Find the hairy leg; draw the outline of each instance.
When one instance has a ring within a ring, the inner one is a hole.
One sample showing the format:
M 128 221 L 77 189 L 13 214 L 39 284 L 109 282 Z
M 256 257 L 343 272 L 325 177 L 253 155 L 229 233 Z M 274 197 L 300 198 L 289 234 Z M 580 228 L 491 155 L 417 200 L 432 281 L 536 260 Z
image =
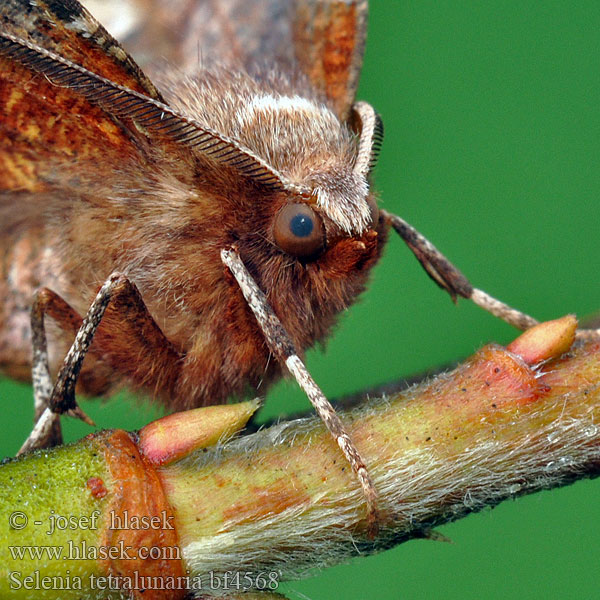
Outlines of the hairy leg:
M 354 471 L 362 487 L 367 503 L 367 519 L 370 537 L 376 537 L 378 525 L 377 491 L 361 456 L 336 412 L 310 374 L 298 354 L 290 337 L 270 305 L 264 293 L 257 285 L 234 249 L 221 251 L 221 259 L 235 277 L 248 304 L 252 310 L 261 328 L 269 348 L 294 377 L 299 385 L 303 389 L 314 408 L 337 443 Z
M 136 287 L 123 275 L 116 273 L 109 277 L 100 289 L 83 320 L 59 295 L 44 288 L 36 294 L 32 310 L 33 374 L 35 411 L 38 423 L 18 453 L 61 442 L 58 415 L 66 413 L 93 424 L 78 406 L 75 399 L 75 387 L 85 357 L 96 334 L 95 343 L 92 352 L 110 361 L 121 374 L 126 374 L 138 383 L 146 377 L 149 370 L 159 370 L 164 374 L 160 382 L 163 388 L 168 389 L 176 378 L 179 367 L 180 355 L 164 335 L 147 310 Z M 64 330 L 76 332 L 75 339 L 53 386 L 49 371 L 44 319 L 45 314 L 50 315 Z M 97 330 L 102 320 L 103 328 Z
M 463 274 L 426 238 L 413 227 L 401 218 L 381 210 L 388 222 L 404 241 L 414 254 L 428 274 L 438 286 L 448 292 L 455 302 L 458 295 L 470 300 L 488 312 L 520 330 L 525 330 L 539 323 L 536 319 L 496 299 L 482 290 L 475 288 Z M 576 335 L 578 339 L 600 339 L 600 328 L 591 330 L 578 330 Z

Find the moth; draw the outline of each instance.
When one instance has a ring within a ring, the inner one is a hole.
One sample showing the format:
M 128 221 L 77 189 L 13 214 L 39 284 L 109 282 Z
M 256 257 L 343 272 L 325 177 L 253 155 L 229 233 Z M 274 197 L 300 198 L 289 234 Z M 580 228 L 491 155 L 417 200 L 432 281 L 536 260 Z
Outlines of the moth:
M 370 531 L 377 531 L 377 496 L 367 468 L 340 420 L 302 362 L 303 351 L 329 334 L 337 316 L 361 294 L 392 228 L 403 238 L 434 281 L 453 296 L 466 297 L 523 330 L 537 322 L 477 289 L 419 233 L 399 217 L 378 209 L 370 180 L 384 132 L 380 118 L 370 105 L 355 99 L 366 36 L 367 0 L 198 1 L 191 12 L 177 12 L 177 1 L 157 10 L 146 26 L 149 32 L 164 18 L 178 22 L 179 38 L 163 38 L 159 52 L 178 62 L 149 78 L 115 39 L 75 0 L 6 0 L 0 8 L 0 254 L 0 368 L 14 378 L 33 378 L 38 422 L 25 447 L 49 443 L 59 438 L 58 415 L 66 412 L 84 418 L 73 393 L 106 395 L 124 384 L 177 410 L 224 401 L 264 389 L 286 371 L 296 378 L 348 459 L 365 493 Z

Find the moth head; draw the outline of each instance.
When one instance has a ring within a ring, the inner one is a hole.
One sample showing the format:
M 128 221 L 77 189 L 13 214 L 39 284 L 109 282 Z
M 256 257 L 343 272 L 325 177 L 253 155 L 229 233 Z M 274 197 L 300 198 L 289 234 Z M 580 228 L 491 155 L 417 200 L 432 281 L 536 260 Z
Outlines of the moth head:
M 382 140 L 383 129 L 379 117 L 371 106 L 363 102 L 354 103 L 347 120 L 342 120 L 320 96 L 311 94 L 305 84 L 269 73 L 258 79 L 220 69 L 209 69 L 192 78 L 181 78 L 172 73 L 164 75 L 160 86 L 172 107 L 231 142 L 232 148 L 219 153 L 217 159 L 224 157 L 241 178 L 231 199 L 231 207 L 239 217 L 232 233 L 237 241 L 246 241 L 253 250 L 265 240 L 269 247 L 306 262 L 315 260 L 341 240 L 361 237 L 377 228 L 379 223 L 376 201 L 370 189 L 370 177 Z
M 330 243 L 347 236 L 361 237 L 365 232 L 376 230 L 379 223 L 379 213 L 376 200 L 370 189 L 370 176 L 377 159 L 383 136 L 383 126 L 380 118 L 371 106 L 364 102 L 359 102 L 353 106 L 348 126 L 355 136 L 356 146 L 352 161 L 343 165 L 332 165 L 312 173 L 300 184 L 288 181 L 283 183 L 290 193 L 290 200 L 283 204 L 275 216 L 272 227 L 273 240 L 280 249 L 290 255 L 306 260 L 317 258 Z
M 350 305 L 363 290 L 371 268 L 380 256 L 387 232 L 385 220 L 380 218 L 370 181 L 383 133 L 380 119 L 371 106 L 365 103 L 354 104 L 348 121 L 342 121 L 326 106 L 309 99 L 271 94 L 256 97 L 240 109 L 242 128 L 226 132 L 267 162 L 280 179 L 280 188 L 263 196 L 258 188 L 248 201 L 239 201 L 245 216 L 235 220 L 236 233 L 235 244 L 244 263 L 300 348 L 307 347 L 327 334 L 339 313 Z

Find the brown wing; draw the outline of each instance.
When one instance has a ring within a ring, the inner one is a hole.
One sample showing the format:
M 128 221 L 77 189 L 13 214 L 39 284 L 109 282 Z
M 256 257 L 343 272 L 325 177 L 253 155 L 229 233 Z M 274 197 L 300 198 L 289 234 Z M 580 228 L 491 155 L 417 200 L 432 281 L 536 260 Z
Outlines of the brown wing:
M 132 89 L 152 98 L 161 99 L 154 86 L 124 49 L 88 11 L 76 0 L 3 0 L 0 4 L 0 30 L 53 52 L 83 67 L 120 85 Z
M 164 57 L 179 69 L 189 73 L 196 71 L 199 63 L 214 62 L 251 70 L 258 64 L 284 63 L 290 66 L 293 55 L 291 26 L 293 10 L 293 0 L 126 0 L 85 0 L 84 4 L 114 32 L 144 68 L 152 68 L 152 62 Z
M 136 153 L 130 133 L 124 130 L 114 118 L 66 86 L 59 86 L 50 79 L 5 56 L 0 54 L 0 190 L 43 192 L 53 187 L 75 185 L 80 174 L 91 168 L 96 172 L 107 171 Z M 0 5 L 0 31 L 40 46 L 115 82 L 154 98 L 160 98 L 156 89 L 116 41 L 89 14 L 77 1 L 38 0 L 34 3 L 27 0 L 4 0 Z
M 91 9 L 101 11 L 106 22 L 124 35 L 123 42 L 141 63 L 151 68 L 152 62 L 162 56 L 185 72 L 193 73 L 200 64 L 219 62 L 237 68 L 242 67 L 251 72 L 262 66 L 275 67 L 287 71 L 298 68 L 306 74 L 315 88 L 330 100 L 338 114 L 346 120 L 357 89 L 365 42 L 368 0 L 128 0 L 86 0 Z
M 7 190 L 27 192 L 44 192 L 56 187 L 72 187 L 85 171 L 92 169 L 96 173 L 113 171 L 115 166 L 137 153 L 130 136 L 114 119 L 102 110 L 68 88 L 55 85 L 47 78 L 15 62 L 0 55 L 0 190 Z
M 293 32 L 295 55 L 300 67 L 308 76 L 312 84 L 331 101 L 338 115 L 344 120 L 348 119 L 358 85 L 366 38 L 368 0 L 297 0 L 295 4 Z
M 118 63 L 107 57 L 96 65 L 87 61 L 84 66 L 71 59 L 84 51 L 73 46 L 78 42 L 100 48 L 104 38 L 89 42 L 101 29 L 97 24 L 94 34 L 72 36 L 67 32 L 64 47 L 52 36 L 48 42 L 50 49 L 38 45 L 36 41 L 46 41 L 35 27 L 42 29 L 47 21 L 39 17 L 40 2 L 28 21 L 11 3 L 5 6 L 6 15 L 0 31 L 0 189 L 15 191 L 40 192 L 56 189 L 76 188 L 91 172 L 97 180 L 104 171 L 113 175 L 130 159 L 142 163 L 149 145 L 157 152 L 160 148 L 173 157 L 223 163 L 264 185 L 279 187 L 281 183 L 277 174 L 260 159 L 225 137 L 172 110 L 161 101 L 135 90 L 144 84 L 145 78 L 121 48 L 116 52 L 113 39 L 106 52 L 119 55 Z M 68 31 L 92 22 L 86 11 L 70 0 L 61 13 L 55 8 L 54 18 L 70 19 Z M 133 88 L 122 85 L 119 81 L 131 82 Z M 22 13 L 27 14 L 26 6 L 21 5 Z M 119 80 L 107 79 L 107 73 Z M 75 21 L 76 16 L 85 21 Z

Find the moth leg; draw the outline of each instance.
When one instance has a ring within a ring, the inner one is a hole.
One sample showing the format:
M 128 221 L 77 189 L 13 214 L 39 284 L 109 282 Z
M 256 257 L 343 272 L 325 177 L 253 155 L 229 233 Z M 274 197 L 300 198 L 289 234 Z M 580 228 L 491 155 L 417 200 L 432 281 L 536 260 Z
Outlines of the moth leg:
M 376 537 L 378 530 L 378 496 L 375 486 L 362 458 L 335 410 L 314 380 L 298 355 L 290 336 L 269 304 L 265 295 L 250 275 L 235 249 L 224 250 L 220 251 L 222 260 L 234 276 L 249 306 L 253 311 L 270 349 L 287 368 L 305 392 L 320 418 L 336 441 L 358 478 L 367 502 L 367 524 L 369 537 Z
M 32 379 L 34 395 L 34 414 L 35 424 L 34 428 L 17 454 L 21 454 L 34 448 L 50 447 L 62 443 L 62 437 L 59 414 L 49 409 L 49 404 L 53 388 L 52 379 L 50 373 L 44 319 L 46 313 L 59 323 L 63 329 L 69 330 L 75 333 L 81 324 L 82 319 L 61 297 L 46 288 L 35 291 L 31 312 L 32 351 Z
M 454 302 L 458 296 L 471 300 L 476 304 L 488 312 L 520 330 L 525 330 L 537 324 L 537 320 L 530 316 L 507 305 L 491 296 L 482 290 L 473 287 L 466 277 L 428 240 L 413 227 L 401 218 L 381 210 L 384 217 L 405 242 L 431 278 L 437 285 L 449 293 Z
M 520 330 L 525 330 L 539 323 L 536 319 L 494 298 L 482 290 L 473 287 L 466 277 L 426 238 L 413 227 L 401 218 L 381 210 L 388 222 L 401 237 L 412 251 L 427 273 L 437 285 L 448 292 L 455 302 L 457 296 L 472 300 L 476 304 L 488 312 Z M 600 336 L 600 329 L 579 329 L 576 333 L 576 338 L 582 340 L 598 340 Z
M 426 238 L 413 227 L 401 218 L 381 210 L 388 222 L 401 237 L 412 251 L 427 273 L 437 285 L 449 293 L 454 302 L 458 295 L 470 300 L 488 312 L 520 330 L 525 330 L 539 323 L 536 319 L 496 299 L 482 290 L 473 287 L 466 277 Z M 600 329 L 579 329 L 576 333 L 576 339 L 583 340 L 598 340 L 600 336 Z
M 109 360 L 105 355 L 118 346 L 118 354 L 112 366 L 122 370 L 130 367 L 137 371 L 129 373 L 135 381 L 145 376 L 152 366 L 156 368 L 164 367 L 164 372 L 177 373 L 177 369 L 167 368 L 177 364 L 180 357 L 166 338 L 147 310 L 136 287 L 122 274 L 115 273 L 110 276 L 100 289 L 83 320 L 65 301 L 49 290 L 43 290 L 39 296 L 44 297 L 46 311 L 65 329 L 77 331 L 74 341 L 66 357 L 50 394 L 47 393 L 49 376 L 43 321 L 34 327 L 35 335 L 43 335 L 43 344 L 37 345 L 45 351 L 38 352 L 44 357 L 40 362 L 40 400 L 55 415 L 66 413 L 82 419 L 92 425 L 94 424 L 77 405 L 75 398 L 75 387 L 84 358 L 90 349 L 91 342 L 103 318 L 106 323 L 96 335 L 95 346 L 91 352 Z M 40 447 L 39 432 L 35 428 L 20 452 L 36 447 Z M 161 381 L 161 387 L 168 387 L 169 379 Z
M 62 439 L 59 416 L 65 413 L 78 418 L 93 426 L 93 422 L 78 406 L 75 399 L 74 390 L 83 360 L 107 305 L 109 296 L 107 292 L 113 278 L 109 278 L 98 293 L 83 322 L 77 313 L 59 296 L 44 287 L 35 294 L 31 315 L 32 341 L 33 348 L 32 375 L 36 424 L 17 454 L 22 454 L 30 450 L 60 444 Z M 80 323 L 79 329 L 53 386 L 50 374 L 44 320 L 45 313 L 55 318 L 65 328 L 72 329 Z

